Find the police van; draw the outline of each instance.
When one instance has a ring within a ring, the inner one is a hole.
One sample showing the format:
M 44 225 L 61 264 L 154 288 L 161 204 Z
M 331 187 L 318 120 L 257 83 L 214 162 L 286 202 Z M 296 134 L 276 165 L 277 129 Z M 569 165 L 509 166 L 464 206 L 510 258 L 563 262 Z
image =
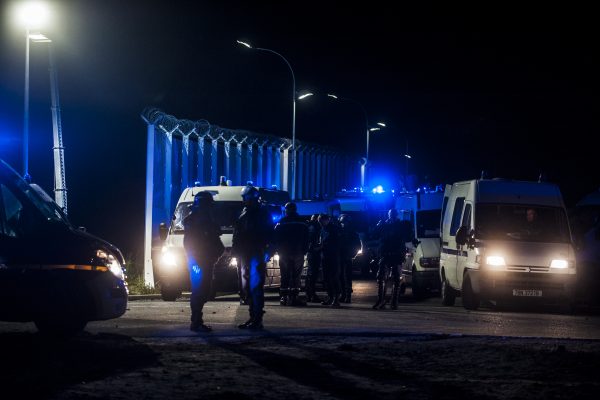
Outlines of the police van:
M 26 182 L 11 168 L 0 159 L 0 320 L 19 322 L 33 321 L 38 329 L 44 333 L 67 335 L 79 332 L 84 329 L 88 321 L 112 319 L 123 315 L 127 306 L 127 290 L 124 274 L 124 259 L 118 248 L 73 226 L 59 207 L 38 185 Z
M 576 275 L 576 259 L 567 214 L 559 188 L 554 184 L 543 182 L 531 182 L 497 179 L 482 179 L 459 182 L 446 186 L 442 209 L 443 216 L 441 230 L 442 244 L 440 266 L 442 301 L 444 305 L 453 305 L 457 296 L 461 296 L 464 308 L 476 310 L 483 299 L 499 302 L 522 299 L 546 302 L 559 302 L 570 305 L 572 300 Z
M 193 202 L 196 194 L 201 191 L 209 191 L 213 196 L 214 201 L 213 210 L 213 216 L 221 228 L 221 238 L 226 250 L 215 266 L 213 291 L 235 291 L 239 290 L 240 278 L 238 268 L 238 260 L 231 256 L 231 252 L 234 224 L 243 209 L 241 191 L 246 186 L 195 186 L 184 189 L 175 208 L 170 224 L 161 223 L 159 230 L 163 245 L 154 270 L 157 275 L 162 297 L 166 301 L 174 301 L 185 291 L 190 290 L 190 285 L 186 254 L 183 245 L 184 230 L 183 221 L 190 212 L 190 206 Z M 258 188 L 261 200 L 268 208 L 275 224 L 283 216 L 283 207 L 290 199 L 288 192 L 275 189 Z M 280 287 L 280 275 L 277 254 L 267 262 L 267 273 L 265 287 Z
M 444 192 L 440 187 L 435 190 L 420 189 L 413 193 L 399 193 L 396 198 L 396 208 L 401 219 L 409 220 L 413 228 L 415 241 L 406 243 L 407 252 L 405 260 L 402 266 L 403 285 L 411 287 L 413 296 L 420 297 L 431 291 L 440 289 L 439 269 L 440 251 L 440 228 L 441 212 Z

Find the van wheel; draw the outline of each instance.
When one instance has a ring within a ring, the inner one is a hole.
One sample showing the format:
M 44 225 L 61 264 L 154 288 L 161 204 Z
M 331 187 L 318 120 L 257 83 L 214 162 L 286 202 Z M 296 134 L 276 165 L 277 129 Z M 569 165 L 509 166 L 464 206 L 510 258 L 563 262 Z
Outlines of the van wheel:
M 163 301 L 174 301 L 181 296 L 182 292 L 181 290 L 176 288 L 167 286 L 168 287 L 162 287 L 161 290 L 161 297 Z
M 414 298 L 420 299 L 424 297 L 426 292 L 425 288 L 422 286 L 416 273 L 416 270 L 413 266 L 412 273 L 412 293 Z
M 462 290 L 462 300 L 464 308 L 468 310 L 477 310 L 480 304 L 480 300 L 479 296 L 474 293 L 472 287 L 471 280 L 468 272 L 464 277 L 463 281 Z
M 455 303 L 456 293 L 453 288 L 449 285 L 448 281 L 444 278 L 443 279 L 441 287 L 442 304 L 446 306 L 453 306 Z

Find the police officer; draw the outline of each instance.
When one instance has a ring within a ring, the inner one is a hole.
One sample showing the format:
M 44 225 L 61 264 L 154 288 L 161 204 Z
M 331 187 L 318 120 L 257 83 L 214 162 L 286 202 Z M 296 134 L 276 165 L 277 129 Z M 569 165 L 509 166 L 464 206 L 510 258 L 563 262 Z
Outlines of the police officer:
M 346 214 L 342 214 L 339 219 L 341 236 L 341 265 L 340 274 L 341 294 L 340 303 L 351 303 L 352 283 L 352 260 L 361 248 L 361 242 L 358 233 L 352 229 L 350 216 Z
M 273 226 L 272 219 L 266 207 L 260 204 L 258 189 L 251 185 L 248 185 L 242 189 L 241 195 L 245 207 L 235 224 L 232 242 L 232 254 L 238 258 L 242 277 L 242 292 L 247 292 L 250 317 L 248 321 L 238 326 L 240 329 L 263 330 L 264 285 L 266 276 L 266 261 L 269 255 L 268 248 L 273 232 Z
M 320 303 L 321 301 L 316 292 L 316 283 L 318 279 L 321 265 L 320 237 L 321 227 L 318 221 L 319 214 L 313 214 L 308 224 L 309 240 L 307 259 L 308 267 L 306 281 L 306 294 L 308 302 Z
M 225 250 L 220 238 L 220 226 L 212 219 L 211 210 L 214 201 L 210 191 L 201 191 L 195 195 L 194 202 L 190 207 L 190 214 L 184 218 L 184 248 L 186 252 L 192 292 L 190 299 L 191 319 L 190 330 L 197 332 L 206 332 L 211 331 L 211 327 L 205 324 L 203 320 L 203 307 L 211 294 L 214 265 Z
M 288 202 L 285 206 L 285 215 L 275 227 L 274 234 L 274 246 L 279 256 L 279 262 L 281 281 L 281 287 L 280 292 L 281 296 L 280 303 L 285 306 L 304 306 L 307 304 L 298 297 L 301 285 L 301 277 L 304 261 L 304 256 L 308 249 L 309 234 L 307 225 L 304 220 L 298 215 L 296 203 Z
M 385 301 L 386 289 L 385 282 L 391 272 L 393 282 L 391 309 L 397 309 L 398 299 L 400 289 L 401 267 L 405 257 L 406 250 L 405 243 L 412 240 L 412 230 L 409 221 L 401 221 L 397 219 L 398 214 L 396 209 L 389 209 L 387 220 L 379 222 L 375 230 L 375 235 L 380 240 L 379 251 L 379 266 L 377 274 L 378 292 L 378 300 L 372 309 L 381 309 L 385 308 L 386 300 Z
M 320 241 L 320 246 L 322 258 L 322 264 L 325 281 L 327 288 L 328 298 L 321 304 L 335 307 L 339 307 L 340 291 L 340 235 L 339 228 L 336 224 L 332 223 L 330 215 L 322 214 L 318 219 L 321 226 Z

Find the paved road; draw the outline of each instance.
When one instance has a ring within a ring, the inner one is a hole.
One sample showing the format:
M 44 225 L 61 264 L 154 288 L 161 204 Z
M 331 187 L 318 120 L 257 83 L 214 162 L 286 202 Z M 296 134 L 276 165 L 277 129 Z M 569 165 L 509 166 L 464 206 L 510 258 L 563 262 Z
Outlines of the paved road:
M 314 304 L 301 308 L 279 306 L 275 292 L 267 293 L 265 324 L 268 332 L 279 334 L 312 334 L 343 333 L 360 335 L 381 333 L 398 334 L 423 334 L 478 335 L 559 338 L 600 339 L 600 316 L 596 313 L 561 314 L 559 310 L 550 308 L 522 310 L 518 309 L 499 311 L 489 307 L 474 311 L 465 311 L 458 298 L 455 307 L 443 307 L 438 296 L 419 301 L 413 301 L 409 289 L 401 301 L 398 310 L 375 311 L 370 308 L 374 302 L 375 284 L 370 281 L 355 282 L 354 303 L 337 309 Z M 189 309 L 187 301 L 165 302 L 158 300 L 130 301 L 128 310 L 124 316 L 115 320 L 88 323 L 87 331 L 93 333 L 116 333 L 136 337 L 185 337 L 193 335 L 188 331 Z M 215 328 L 214 335 L 247 335 L 235 326 L 247 319 L 247 306 L 242 306 L 232 297 L 208 303 L 205 307 L 205 320 Z M 33 324 L 0 323 L 0 332 L 35 331 Z

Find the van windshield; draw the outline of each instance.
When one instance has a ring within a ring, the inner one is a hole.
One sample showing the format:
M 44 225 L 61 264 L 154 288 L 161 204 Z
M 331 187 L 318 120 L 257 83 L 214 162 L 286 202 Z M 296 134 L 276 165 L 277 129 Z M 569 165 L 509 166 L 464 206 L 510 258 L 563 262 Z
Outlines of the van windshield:
M 221 227 L 222 233 L 232 233 L 234 224 L 243 209 L 243 205 L 241 201 L 218 201 L 213 204 L 212 211 L 213 218 Z M 177 234 L 184 234 L 183 220 L 190 214 L 192 202 L 183 202 L 178 204 L 174 213 L 174 217 L 172 223 L 172 233 Z
M 476 228 L 476 237 L 481 239 L 504 240 L 531 242 L 569 243 L 571 241 L 566 214 L 562 208 L 533 205 L 489 204 L 477 204 L 475 216 Z
M 416 215 L 417 237 L 420 238 L 440 238 L 440 224 L 441 210 L 435 210 L 417 211 Z

